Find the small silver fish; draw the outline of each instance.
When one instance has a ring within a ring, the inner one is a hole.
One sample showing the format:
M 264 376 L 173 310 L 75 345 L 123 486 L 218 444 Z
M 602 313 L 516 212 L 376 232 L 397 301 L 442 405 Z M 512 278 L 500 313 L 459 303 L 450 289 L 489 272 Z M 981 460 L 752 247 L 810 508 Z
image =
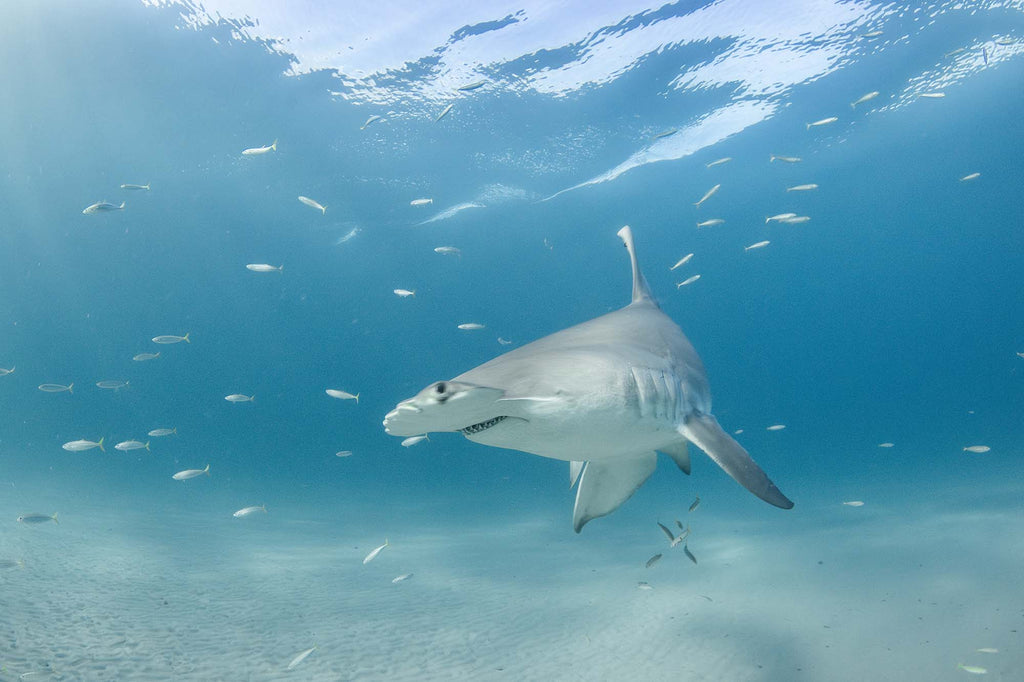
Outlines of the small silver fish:
M 429 205 L 433 204 L 433 198 L 421 198 L 419 199 L 415 199 L 410 201 L 410 206 L 415 206 L 413 207 L 420 206 Z
M 404 447 L 410 447 L 419 443 L 425 440 L 429 441 L 428 435 L 419 435 L 406 438 L 400 443 Z
M 661 559 L 663 555 L 660 553 L 658 553 L 649 558 L 645 564 L 646 568 L 650 568 Z
M 339 451 L 335 453 L 335 457 L 344 458 L 349 457 L 353 455 L 353 451 Z
M 225 400 L 233 403 L 250 402 L 254 402 L 254 394 L 247 396 L 243 394 L 229 394 L 231 395 L 225 396 Z
M 676 283 L 677 289 L 682 288 L 680 287 L 686 286 L 693 283 L 697 281 L 701 278 L 701 274 L 696 274 L 680 282 Z
M 690 506 L 688 510 L 690 512 L 694 512 L 699 506 L 701 502 L 699 495 L 698 495 L 694 501 Z
M 505 339 L 499 336 L 497 340 L 500 345 L 510 345 L 514 342 L 513 341 Z
M 696 223 L 697 228 L 709 227 L 724 224 L 725 220 L 723 219 L 715 218 L 699 222 Z
M 38 513 L 29 513 L 19 516 L 17 519 L 18 522 L 26 524 L 39 524 L 46 523 L 51 521 L 59 525 L 58 514 L 49 515 Z
M 832 116 L 809 123 L 806 124 L 807 131 L 812 127 L 827 125 L 835 122 L 839 120 L 838 117 Z
M 318 648 L 315 644 L 314 646 L 306 650 L 301 652 L 294 657 L 288 665 L 286 669 L 289 670 L 293 669 L 301 663 L 311 654 Z
M 670 272 L 684 265 L 690 261 L 694 255 L 693 253 L 689 253 L 678 261 L 677 260 L 676 264 L 670 267 Z
M 986 647 L 984 648 L 979 648 L 974 651 L 981 653 L 995 654 L 1000 652 L 997 648 Z
M 129 451 L 139 449 L 145 449 L 150 452 L 149 442 L 144 443 L 136 440 L 129 440 L 116 444 L 114 449 L 121 451 Z
M 862 37 L 867 38 L 874 38 L 882 35 L 884 31 L 878 30 L 875 30 L 862 34 Z
M 987 674 L 987 669 L 983 667 L 979 666 L 965 665 L 961 663 L 958 663 L 957 668 L 971 674 L 980 675 Z
M 480 330 L 485 328 L 485 325 L 477 323 L 464 323 L 458 325 L 458 329 L 463 330 Z
M 767 216 L 765 220 L 765 224 L 775 221 L 781 222 L 786 220 L 797 216 L 797 214 L 791 212 L 789 213 L 783 213 L 768 217 Z
M 474 82 L 458 87 L 456 91 L 472 91 L 482 87 L 489 82 L 486 80 L 481 80 Z
M 788 163 L 796 163 L 802 160 L 800 157 L 794 157 L 775 155 L 770 155 L 770 162 L 773 162 L 777 160 Z
M 743 248 L 747 251 L 763 248 L 770 244 L 770 241 L 766 240 L 749 245 Z
M 698 208 L 707 200 L 716 193 L 719 189 L 721 185 L 720 184 L 716 184 L 703 195 L 694 205 Z
M 361 230 L 357 227 L 353 227 L 349 232 L 342 236 L 337 239 L 335 243 L 336 246 L 343 244 L 355 237 Z
M 266 513 L 267 511 L 264 504 L 257 506 L 251 506 L 240 509 L 232 514 L 234 518 L 243 518 L 258 512 Z
M 807 184 L 803 184 L 790 187 L 786 189 L 787 192 L 798 191 L 808 191 L 818 189 L 818 185 L 814 183 Z
M 959 179 L 962 182 L 970 181 L 978 178 L 982 174 L 979 172 L 974 172 L 963 177 Z
M 38 389 L 44 392 L 51 393 L 55 393 L 64 392 L 73 393 L 73 383 L 68 385 L 54 384 L 47 383 L 39 385 Z
M 210 466 L 209 464 L 203 469 L 189 469 L 177 472 L 171 477 L 175 480 L 188 480 L 200 476 L 204 474 L 209 476 Z
M 706 164 L 706 168 L 710 168 L 721 165 L 727 163 L 732 160 L 732 157 L 724 157 L 711 162 Z
M 994 41 L 996 45 L 1005 46 L 1012 45 L 1014 42 L 1014 38 L 1007 36 L 1002 37 L 998 38 Z
M 328 396 L 338 399 L 345 400 L 355 400 L 358 404 L 360 393 L 354 394 L 341 390 L 335 389 L 326 389 L 325 392 Z
M 0 376 L 5 376 L 10 374 L 14 372 L 15 371 L 15 367 L 13 365 L 10 369 L 2 368 L 0 368 Z
M 139 353 L 132 357 L 133 361 L 141 362 L 148 361 L 156 359 L 160 357 L 160 352 L 155 353 Z
M 376 558 L 383 549 L 389 546 L 389 542 L 386 537 L 384 544 L 379 546 L 371 551 L 363 560 L 364 565 Z
M 931 92 L 929 93 L 922 93 L 918 96 L 921 98 L 934 99 L 940 99 L 945 97 L 945 93 L 941 92 Z
M 853 507 L 860 507 L 864 505 L 864 501 L 855 500 L 857 501 L 846 501 L 842 502 L 843 505 Z
M 278 140 L 275 140 L 271 145 L 262 147 L 249 148 L 242 151 L 243 156 L 261 155 L 273 151 L 277 151 L 277 144 Z
M 151 338 L 153 342 L 159 344 L 174 344 L 182 342 L 190 343 L 189 334 L 188 332 L 184 336 L 168 335 L 162 335 Z
M 689 559 L 696 565 L 698 563 L 696 558 L 693 553 L 689 550 L 687 545 L 684 544 L 684 552 Z
M 411 297 L 415 297 L 415 290 L 399 289 L 394 289 L 393 292 L 395 295 L 404 298 Z
M 982 445 L 972 445 L 972 446 L 963 447 L 963 451 L 977 454 L 981 454 L 989 452 L 992 449 L 988 446 Z
M 113 380 L 104 380 L 96 383 L 96 386 L 102 389 L 113 390 L 120 390 L 129 386 L 129 381 Z
M 890 448 L 894 447 L 894 443 L 890 442 L 879 443 L 878 447 L 883 448 Z
M 324 216 L 326 211 L 326 206 L 322 205 L 318 202 L 310 198 L 300 195 L 297 200 L 305 205 L 320 211 Z
M 652 140 L 656 140 L 668 137 L 673 135 L 677 133 L 678 129 L 673 128 L 661 132 L 656 134 L 652 136 Z
M 808 216 L 795 216 L 783 219 L 784 220 L 779 221 L 786 224 L 800 224 L 808 222 L 811 218 Z
M 96 442 L 83 439 L 69 442 L 63 444 L 61 448 L 71 452 L 77 452 L 89 450 L 98 447 L 101 451 L 105 452 L 103 445 L 104 438 L 101 438 Z
M 171 435 L 176 435 L 177 433 L 176 427 L 174 428 L 159 428 L 149 431 L 147 435 L 151 437 L 165 437 Z
M 126 202 L 123 202 L 119 205 L 101 201 L 93 204 L 85 208 L 82 213 L 86 215 L 91 215 L 103 212 L 111 212 L 125 209 Z
M 122 190 L 136 191 L 148 191 L 151 189 L 150 184 L 140 185 L 142 184 L 136 184 L 127 183 L 119 185 Z
M 262 263 L 255 264 L 247 264 L 246 267 L 250 271 L 262 273 L 275 272 L 283 272 L 283 265 L 278 266 Z
M 856 105 L 869 101 L 877 97 L 880 93 L 877 91 L 872 91 L 862 96 L 855 101 L 850 104 L 851 109 L 855 109 Z
M 782 424 L 777 424 L 767 427 L 768 432 L 769 431 L 778 431 L 782 430 L 786 428 L 786 426 Z
M 453 102 L 452 104 L 447 105 L 442 111 L 435 119 L 434 122 L 436 123 L 438 122 L 450 113 L 454 106 Z
M 372 115 L 368 117 L 368 118 L 360 128 L 360 130 L 364 130 L 370 125 L 377 121 L 382 120 L 382 117 L 378 115 Z
M 443 255 L 448 255 L 461 256 L 461 251 L 457 247 L 449 246 L 440 246 L 434 248 L 434 252 Z
M 392 583 L 395 584 L 406 581 L 414 576 L 411 572 L 407 574 L 399 575 L 392 580 Z

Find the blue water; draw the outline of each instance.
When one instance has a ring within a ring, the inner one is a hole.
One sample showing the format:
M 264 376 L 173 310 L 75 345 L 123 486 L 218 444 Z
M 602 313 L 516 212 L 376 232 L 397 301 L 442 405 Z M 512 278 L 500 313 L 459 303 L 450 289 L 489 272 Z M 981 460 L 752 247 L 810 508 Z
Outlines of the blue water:
M 155 568 L 181 574 L 202 554 L 233 546 L 245 562 L 268 545 L 292 540 L 290 576 L 325 546 L 349 546 L 349 570 L 387 535 L 431 547 L 432 537 L 487 539 L 511 527 L 512 538 L 476 555 L 469 544 L 436 565 L 487 578 L 494 594 L 526 580 L 538 595 L 593 574 L 635 597 L 636 567 L 661 547 L 654 520 L 681 517 L 698 493 L 721 536 L 778 534 L 773 549 L 792 553 L 811 536 L 823 556 L 864 535 L 890 552 L 915 525 L 958 511 L 992 533 L 991 576 L 954 590 L 963 603 L 1005 592 L 1003 614 L 936 615 L 935 631 L 982 629 L 1006 642 L 986 666 L 996 679 L 1021 678 L 1020 588 L 1011 576 L 1024 551 L 996 528 L 1020 528 L 1024 479 L 1024 138 L 1024 13 L 1019 3 L 789 2 L 772 10 L 753 0 L 714 2 L 494 3 L 444 9 L 398 0 L 381 4 L 122 2 L 6 3 L 0 11 L 0 202 L 0 367 L 16 370 L 0 379 L 0 554 L 27 567 L 0 572 L 0 588 L 22 595 L 0 620 L 0 680 L 35 670 L 63 679 L 270 679 L 314 640 L 320 649 L 292 672 L 313 679 L 415 677 L 415 669 L 345 668 L 315 631 L 274 655 L 274 668 L 239 667 L 254 654 L 243 646 L 224 668 L 162 667 L 155 652 L 147 668 L 69 666 L 56 635 L 46 651 L 35 650 L 26 623 L 55 614 L 32 598 L 48 589 L 39 564 L 137 549 Z M 615 232 L 632 225 L 642 267 L 664 311 L 682 327 L 706 364 L 717 414 L 797 506 L 791 513 L 768 508 L 694 450 L 694 475 L 685 479 L 664 460 L 653 478 L 619 510 L 574 536 L 565 463 L 476 445 L 449 433 L 407 449 L 384 433 L 380 420 L 399 401 L 519 345 L 625 305 L 630 295 L 629 265 Z M 647 652 L 579 670 L 585 679 L 679 679 L 848 679 L 964 678 L 963 656 L 915 648 L 890 653 L 889 667 L 852 670 L 834 648 L 810 674 L 781 654 L 768 666 L 679 669 Z M 541 642 L 492 644 L 503 665 L 464 668 L 442 656 L 422 671 L 427 677 L 574 679 L 544 667 Z M 950 556 L 969 574 L 974 550 L 939 531 L 905 566 Z M 856 573 L 875 589 L 899 593 L 910 571 L 866 563 Z M 231 511 L 264 503 L 269 514 L 251 520 L 269 535 L 239 536 Z M 776 652 L 807 641 L 751 627 L 750 646 Z M 852 563 L 822 567 L 824 592 L 847 585 Z M 833 646 L 851 653 L 873 638 L 867 624 Z M 391 604 L 376 633 L 402 630 L 403 604 Z M 25 528 L 20 514 L 57 511 L 61 524 Z M 63 442 L 101 437 L 108 451 L 65 452 Z M 812 217 L 805 225 L 765 224 L 766 216 L 789 211 Z M 98 201 L 127 202 L 124 211 L 85 216 L 81 210 Z M 173 482 L 173 472 L 208 464 L 210 479 Z M 749 552 L 724 564 L 758 570 L 772 561 Z M 365 616 L 382 603 L 371 591 L 349 606 Z M 113 443 L 150 439 L 152 451 L 116 452 Z M 152 336 L 187 333 L 192 343 L 157 347 Z M 326 397 L 326 387 L 361 393 L 358 404 Z M 782 573 L 770 589 L 792 589 L 808 579 Z M 43 393 L 38 384 L 74 382 L 74 393 Z M 865 499 L 858 527 L 841 501 Z M 250 273 L 246 263 L 284 264 L 281 273 Z M 231 584 L 233 565 L 213 563 L 210 573 Z M 240 152 L 276 141 L 278 151 L 246 158 Z M 176 543 L 185 519 L 201 541 Z M 536 568 L 555 549 L 572 562 Z M 428 223 L 448 208 L 471 202 L 483 204 Z M 326 204 L 325 215 L 297 202 L 299 194 Z M 149 439 L 147 430 L 175 426 L 177 436 Z M 115 378 L 130 385 L 115 392 L 94 385 Z M 693 204 L 716 183 L 722 188 L 698 210 Z M 228 404 L 232 392 L 256 396 L 253 403 Z M 134 354 L 160 350 L 158 360 L 133 363 Z M 460 248 L 459 258 L 433 253 L 442 244 Z M 672 273 L 668 267 L 690 251 L 695 259 Z M 151 184 L 151 191 L 122 191 L 121 183 Z M 784 191 L 803 182 L 820 185 L 810 193 Z M 772 154 L 801 157 L 800 163 L 768 162 Z M 880 95 L 851 109 L 850 102 L 875 89 Z M 992 447 L 982 456 L 962 451 L 976 443 Z M 484 323 L 483 331 L 459 331 L 463 322 Z M 244 637 L 221 641 L 221 657 Z M 896 616 L 881 605 L 869 620 Z M 726 223 L 697 230 L 710 217 Z

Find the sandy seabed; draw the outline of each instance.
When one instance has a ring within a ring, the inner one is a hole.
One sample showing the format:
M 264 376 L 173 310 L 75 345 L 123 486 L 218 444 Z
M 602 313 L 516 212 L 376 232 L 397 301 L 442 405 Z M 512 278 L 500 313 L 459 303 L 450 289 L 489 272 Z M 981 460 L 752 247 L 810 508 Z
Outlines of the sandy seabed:
M 973 678 L 956 664 L 986 667 L 988 680 L 1024 680 L 1024 512 L 1005 505 L 1021 491 L 1003 489 L 999 505 L 972 501 L 965 512 L 932 495 L 896 507 L 884 491 L 866 492 L 864 507 L 843 506 L 840 500 L 806 500 L 787 517 L 768 514 L 751 517 L 729 510 L 726 499 L 708 500 L 692 514 L 643 508 L 650 500 L 631 501 L 621 520 L 596 521 L 577 537 L 567 521 L 527 508 L 504 520 L 467 511 L 463 521 L 439 526 L 417 521 L 411 510 L 393 510 L 402 523 L 332 518 L 330 510 L 275 509 L 243 519 L 173 511 L 154 515 L 130 506 L 66 502 L 57 523 L 26 525 L 15 521 L 26 510 L 0 498 L 0 595 L 0 680 L 450 680 L 953 680 Z M 673 525 L 676 517 L 695 526 L 689 544 L 698 564 L 667 544 L 654 520 Z M 387 536 L 390 544 L 368 565 L 362 559 Z M 315 644 L 317 650 L 290 670 L 292 658 Z M 664 556 L 647 569 L 646 561 L 657 552 Z

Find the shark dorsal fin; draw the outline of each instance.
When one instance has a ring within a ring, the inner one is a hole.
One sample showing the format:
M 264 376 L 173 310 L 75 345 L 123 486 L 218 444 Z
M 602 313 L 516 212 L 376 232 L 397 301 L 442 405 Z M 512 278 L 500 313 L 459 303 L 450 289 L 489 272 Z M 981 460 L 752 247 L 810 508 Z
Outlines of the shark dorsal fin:
M 628 225 L 621 228 L 617 234 L 622 239 L 630 257 L 633 278 L 632 293 L 632 303 L 643 302 L 655 303 L 645 278 L 640 270 L 635 249 L 631 229 Z

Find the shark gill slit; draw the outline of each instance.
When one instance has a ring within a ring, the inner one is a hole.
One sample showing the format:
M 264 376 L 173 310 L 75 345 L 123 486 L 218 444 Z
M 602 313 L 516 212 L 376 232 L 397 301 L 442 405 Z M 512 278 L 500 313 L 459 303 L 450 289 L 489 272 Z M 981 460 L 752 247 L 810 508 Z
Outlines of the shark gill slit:
M 488 420 L 462 428 L 460 431 L 465 435 L 471 435 L 479 433 L 488 429 L 508 418 L 507 416 L 499 416 Z

